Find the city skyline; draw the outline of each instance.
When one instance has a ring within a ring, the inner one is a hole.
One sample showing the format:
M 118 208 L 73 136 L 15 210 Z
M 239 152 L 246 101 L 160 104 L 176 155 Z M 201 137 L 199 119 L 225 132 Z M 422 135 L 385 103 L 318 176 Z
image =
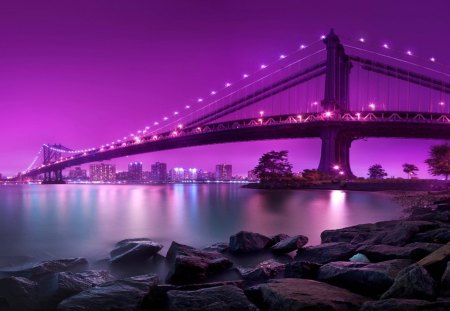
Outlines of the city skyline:
M 26 168 L 42 143 L 59 142 L 73 148 L 86 148 L 100 145 L 134 131 L 195 101 L 224 83 L 237 80 L 243 72 L 254 71 L 262 64 L 269 62 L 280 55 L 297 49 L 300 45 L 315 41 L 333 25 L 339 34 L 356 39 L 363 37 L 376 46 L 388 41 L 392 49 L 411 51 L 423 58 L 435 57 L 440 63 L 448 63 L 449 43 L 439 39 L 449 34 L 448 20 L 439 8 L 446 4 L 442 1 L 420 9 L 390 3 L 391 10 L 387 12 L 379 8 L 367 12 L 364 6 L 352 1 L 342 4 L 325 3 L 332 13 L 290 1 L 275 5 L 269 2 L 258 2 L 258 8 L 249 3 L 236 6 L 221 1 L 212 6 L 205 3 L 186 7 L 180 2 L 168 12 L 164 3 L 147 4 L 143 2 L 124 11 L 120 4 L 112 6 L 100 1 L 85 11 L 67 4 L 28 6 L 17 14 L 15 5 L 2 3 L 9 16 L 2 16 L 2 23 L 12 30 L 3 33 L 5 57 L 0 60 L 5 72 L 2 82 L 3 130 L 14 134 L 5 136 L 1 147 L 0 174 L 11 175 Z M 302 139 L 239 143 L 181 149 L 184 156 L 179 161 L 179 151 L 167 151 L 144 155 L 144 161 L 153 162 L 158 158 L 166 158 L 171 162 L 180 161 L 179 165 L 221 162 L 236 163 L 236 171 L 242 174 L 257 163 L 258 158 L 266 151 L 287 149 L 295 171 L 317 167 L 321 142 L 317 139 Z M 351 157 L 353 173 L 364 178 L 370 165 L 380 161 L 390 175 L 404 176 L 401 167 L 402 162 L 412 162 L 420 166 L 419 177 L 428 177 L 424 160 L 433 141 L 382 139 L 353 142 Z M 362 30 L 353 28 L 363 20 L 370 20 Z M 122 165 L 138 158 L 134 156 L 117 161 Z M 167 18 L 179 21 L 164 28 Z M 414 18 L 427 16 L 423 23 L 415 23 Z M 119 40 L 117 34 L 119 24 L 124 37 Z M 392 18 L 400 15 L 405 23 L 400 23 Z M 349 7 L 354 9 L 351 15 L 346 13 Z M 232 149 L 246 151 L 233 154 Z M 16 25 L 27 19 L 21 28 Z M 268 23 L 264 17 L 273 16 Z M 155 12 L 167 14 L 159 16 Z

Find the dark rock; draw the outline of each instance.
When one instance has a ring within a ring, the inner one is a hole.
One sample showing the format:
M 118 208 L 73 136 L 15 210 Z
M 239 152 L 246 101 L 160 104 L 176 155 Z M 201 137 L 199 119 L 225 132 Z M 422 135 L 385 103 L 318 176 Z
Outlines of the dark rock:
M 239 253 L 246 253 L 264 250 L 265 249 L 271 245 L 269 244 L 273 241 L 269 237 L 256 233 L 244 231 L 241 231 L 236 234 L 230 237 L 229 250 L 230 252 Z
M 174 284 L 184 284 L 204 281 L 208 277 L 220 272 L 224 271 L 232 266 L 232 262 L 221 254 L 217 252 L 211 252 L 199 250 L 192 247 L 172 242 L 169 250 L 167 254 L 167 260 L 172 265 L 167 277 L 167 282 Z
M 227 252 L 229 248 L 229 244 L 225 242 L 221 242 L 210 245 L 202 250 L 209 251 L 213 251 L 223 253 Z
M 308 247 L 299 249 L 295 257 L 295 260 L 300 261 L 308 261 L 323 264 L 335 261 L 347 260 L 354 255 L 356 250 L 357 246 L 349 243 L 341 242 L 336 243 L 327 243 L 315 246 Z
M 242 277 L 246 281 L 246 285 L 250 286 L 268 281 L 270 279 L 280 278 L 284 277 L 285 271 L 285 264 L 276 261 L 272 259 L 270 260 L 264 261 L 258 264 L 255 268 L 246 270 L 242 269 L 238 269 Z
M 144 297 L 149 291 L 150 287 L 155 286 L 158 282 L 157 276 L 148 274 L 114 281 L 105 283 L 98 286 L 86 290 L 61 302 L 58 306 L 58 311 L 85 311 L 89 310 L 96 311 L 102 311 L 121 310 L 126 311 L 137 310 Z
M 146 238 L 141 238 L 139 239 L 127 239 L 116 243 L 115 248 L 110 253 L 111 258 L 110 260 L 111 264 L 115 265 L 135 263 L 143 262 L 159 252 L 164 246 L 151 240 Z
M 0 310 L 14 310 L 18 311 L 25 310 L 23 311 L 34 310 L 37 308 L 37 292 L 38 284 L 35 282 L 23 277 L 9 277 L 7 278 L 0 279 L 0 295 L 3 299 L 3 303 L 0 303 Z
M 430 301 L 407 299 L 386 299 L 388 300 L 371 301 L 365 302 L 359 311 L 449 311 L 449 301 L 428 302 Z
M 92 270 L 79 273 L 63 272 L 55 273 L 44 278 L 39 284 L 40 291 L 39 295 L 45 300 L 45 304 L 48 308 L 55 307 L 58 303 L 67 298 L 90 288 L 113 280 L 113 276 L 106 271 L 101 271 Z
M 404 246 L 380 245 L 366 245 L 357 249 L 357 252 L 366 255 L 371 262 L 377 262 L 389 260 L 394 259 L 408 259 L 419 260 L 429 254 L 428 251 L 420 247 L 408 246 L 410 247 Z
M 268 246 L 269 247 L 270 245 L 270 247 L 285 239 L 290 238 L 290 236 L 286 234 L 282 234 L 282 233 L 270 237 L 271 241 Z
M 60 272 L 69 271 L 76 272 L 86 270 L 88 267 L 88 261 L 84 258 L 73 258 L 69 259 L 64 259 L 44 261 L 34 265 L 29 268 L 24 269 L 16 271 L 9 272 L 10 275 L 19 276 L 25 277 L 33 280 L 37 280 L 43 277 L 56 272 Z
M 447 266 L 442 276 L 441 281 L 441 290 L 440 294 L 443 296 L 450 296 L 450 262 L 447 262 Z
M 172 290 L 167 292 L 168 302 L 168 311 L 242 311 L 256 311 L 258 310 L 247 298 L 242 290 L 235 286 L 225 285 L 227 286 L 221 286 L 191 291 Z
M 272 251 L 273 251 L 277 253 L 288 253 L 301 248 L 305 245 L 306 245 L 308 241 L 308 237 L 301 235 L 295 235 L 297 236 L 290 237 L 282 240 L 277 243 L 271 247 Z
M 372 224 L 361 224 L 354 226 L 344 228 L 340 229 L 330 230 L 326 230 L 321 233 L 321 242 L 324 243 L 340 242 L 353 243 L 361 243 L 371 238 L 380 232 L 389 230 L 393 228 L 397 225 L 399 221 L 385 221 Z
M 420 299 L 431 300 L 436 299 L 436 285 L 433 279 L 424 268 L 415 264 L 401 270 L 396 277 L 392 286 L 382 295 L 381 299 L 398 298 Z
M 446 268 L 447 263 L 450 259 L 450 242 L 435 251 L 430 254 L 419 261 L 418 264 L 422 266 L 426 269 L 437 279 L 441 276 Z
M 295 278 L 312 279 L 316 279 L 321 265 L 316 263 L 301 261 L 294 261 L 285 265 L 285 277 L 288 278 Z
M 34 257 L 26 256 L 0 256 L 0 268 L 11 267 L 27 264 L 33 262 L 35 258 Z
M 424 242 L 437 243 L 444 244 L 450 242 L 450 228 L 440 228 L 438 229 L 437 229 L 418 234 L 414 237 L 414 240 L 420 242 Z
M 413 239 L 418 233 L 434 229 L 439 226 L 435 223 L 427 221 L 414 220 L 412 221 L 399 221 L 392 230 L 387 230 L 379 233 L 375 236 L 364 243 L 365 244 L 383 244 L 397 246 L 403 246 L 408 243 L 413 241 Z
M 449 222 L 450 218 L 450 212 L 448 211 L 438 211 L 438 208 L 434 211 L 430 212 L 428 208 L 428 213 L 426 213 L 419 215 L 413 215 L 409 217 L 408 218 L 408 219 L 413 220 L 419 220 L 432 221 Z
M 427 255 L 433 252 L 439 248 L 442 247 L 442 244 L 436 243 L 418 242 L 412 242 L 414 243 L 409 243 L 404 246 L 407 247 L 412 247 L 421 249 L 425 252 L 427 252 Z
M 246 291 L 247 296 L 262 310 L 291 311 L 305 310 L 326 311 L 356 311 L 367 299 L 344 289 L 312 280 L 286 278 L 288 279 L 284 279 L 274 280 L 268 283 L 253 287 Z
M 398 259 L 377 263 L 345 262 L 334 262 L 324 265 L 319 269 L 318 280 L 323 281 L 341 287 L 345 288 L 364 295 L 377 297 L 386 291 L 393 283 L 399 271 L 413 263 L 413 261 L 402 259 Z

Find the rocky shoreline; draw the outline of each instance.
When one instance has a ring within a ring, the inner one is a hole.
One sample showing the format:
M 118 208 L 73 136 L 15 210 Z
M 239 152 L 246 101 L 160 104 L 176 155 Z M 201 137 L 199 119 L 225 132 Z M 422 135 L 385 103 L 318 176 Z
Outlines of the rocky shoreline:
M 61 311 L 90 310 L 211 310 L 312 310 L 365 311 L 416 310 L 439 311 L 450 310 L 450 199 L 442 200 L 412 209 L 410 215 L 400 220 L 384 221 L 372 224 L 362 224 L 350 227 L 322 232 L 320 245 L 308 246 L 308 238 L 302 235 L 292 236 L 281 234 L 269 237 L 256 233 L 242 231 L 230 237 L 228 242 L 218 243 L 204 249 L 199 249 L 173 241 L 165 258 L 158 253 L 164 246 L 147 238 L 129 239 L 118 242 L 105 263 L 107 268 L 100 270 L 83 258 L 75 258 L 45 261 L 25 267 L 0 266 L 0 311 L 21 310 L 57 310 Z M 239 259 L 266 258 L 252 267 L 238 265 Z M 162 276 L 152 272 L 139 274 L 135 271 L 151 271 L 157 265 L 166 267 L 167 273 Z M 122 272 L 130 269 L 136 272 L 129 276 Z

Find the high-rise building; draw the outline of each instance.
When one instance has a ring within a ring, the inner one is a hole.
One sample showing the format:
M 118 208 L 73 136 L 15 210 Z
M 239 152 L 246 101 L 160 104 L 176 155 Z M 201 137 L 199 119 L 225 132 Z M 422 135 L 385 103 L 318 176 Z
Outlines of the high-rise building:
M 151 179 L 155 182 L 164 182 L 168 180 L 167 169 L 167 164 L 165 163 L 157 162 L 151 165 Z
M 215 174 L 216 180 L 223 181 L 228 181 L 232 179 L 232 165 L 228 164 L 217 164 Z
M 195 168 L 189 168 L 187 171 L 187 176 L 184 177 L 188 180 L 194 181 L 198 179 L 198 170 Z
M 128 181 L 128 172 L 126 171 L 122 171 L 120 172 L 116 172 L 116 181 Z
M 172 169 L 171 169 L 169 173 L 171 182 L 179 182 L 185 179 L 185 172 L 184 168 L 177 167 Z
M 70 170 L 68 178 L 71 180 L 86 180 L 87 178 L 87 171 L 82 169 L 80 168 L 82 167 L 75 167 L 75 168 Z
M 142 177 L 143 167 L 142 162 L 132 162 L 128 164 L 128 181 L 134 182 L 138 182 L 142 181 Z
M 92 181 L 110 182 L 115 181 L 116 166 L 114 164 L 96 163 L 90 165 L 89 174 L 91 182 Z

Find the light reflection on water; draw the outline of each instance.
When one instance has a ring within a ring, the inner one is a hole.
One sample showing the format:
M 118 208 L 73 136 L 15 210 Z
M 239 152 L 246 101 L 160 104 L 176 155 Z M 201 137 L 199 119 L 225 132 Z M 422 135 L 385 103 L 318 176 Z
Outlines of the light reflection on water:
M 10 186 L 0 187 L 0 243 L 1 255 L 28 255 L 40 258 L 83 256 L 93 259 L 106 257 L 116 241 L 127 238 L 148 237 L 164 244 L 163 255 L 167 250 L 172 240 L 198 247 L 203 247 L 216 242 L 227 241 L 229 236 L 241 230 L 247 230 L 270 235 L 279 233 L 308 235 L 311 244 L 320 244 L 320 233 L 326 229 L 338 228 L 357 224 L 397 218 L 401 216 L 401 209 L 385 195 L 375 193 L 332 191 L 275 191 L 244 189 L 238 185 L 220 184 L 170 184 L 166 185 L 58 185 Z

